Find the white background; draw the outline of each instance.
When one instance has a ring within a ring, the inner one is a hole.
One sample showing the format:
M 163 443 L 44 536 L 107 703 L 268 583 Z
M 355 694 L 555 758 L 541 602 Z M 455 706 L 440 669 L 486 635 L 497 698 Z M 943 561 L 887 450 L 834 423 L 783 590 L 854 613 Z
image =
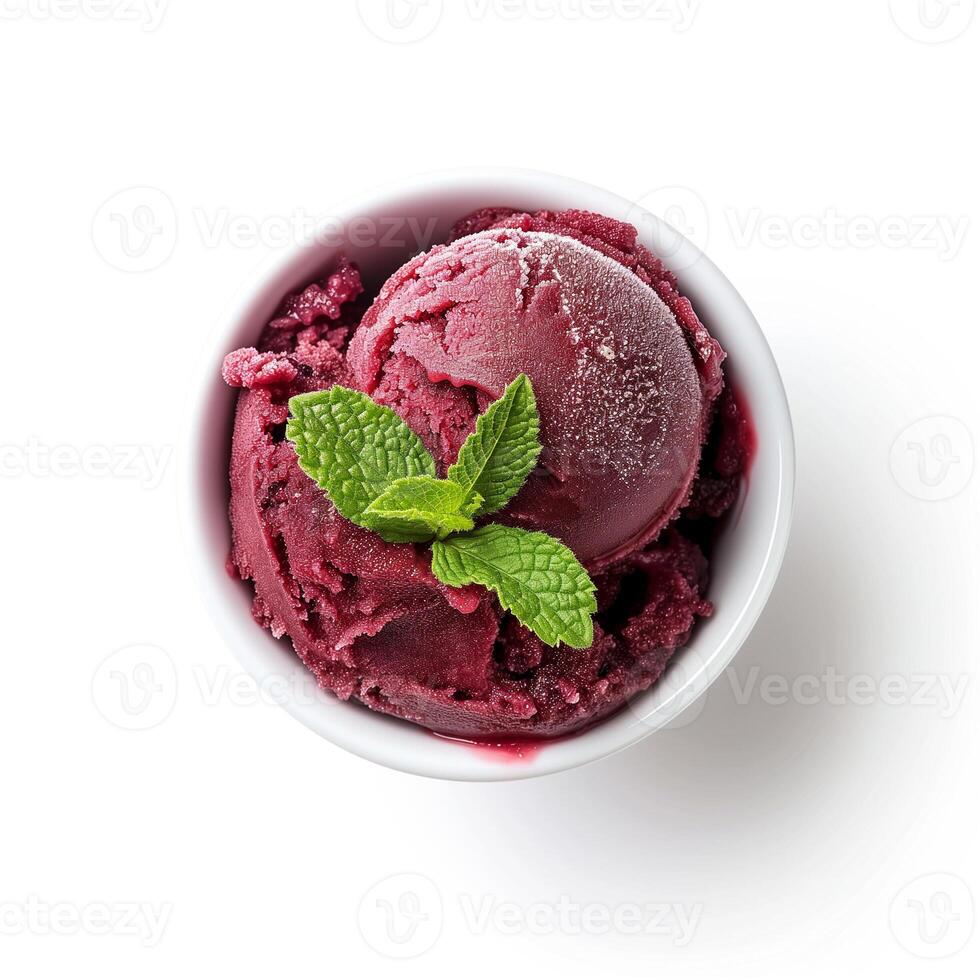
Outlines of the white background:
M 497 976 L 976 977 L 980 954 L 972 901 L 980 897 L 977 510 L 972 441 L 980 429 L 975 282 L 980 246 L 976 101 L 980 31 L 974 0 L 787 3 L 774 0 L 652 4 L 595 0 L 423 3 L 388 20 L 384 0 L 324 3 L 169 0 L 1 0 L 0 41 L 2 327 L 3 665 L 0 708 L 4 787 L 0 823 L 0 974 L 11 977 L 493 977 Z M 652 206 L 701 243 L 741 290 L 765 329 L 783 372 L 795 418 L 799 458 L 797 513 L 785 568 L 761 622 L 730 670 L 683 723 L 610 760 L 553 778 L 497 785 L 444 784 L 384 771 L 330 746 L 261 699 L 220 641 L 194 589 L 180 535 L 175 492 L 188 387 L 207 337 L 258 263 L 278 247 L 275 216 L 323 212 L 336 200 L 412 172 L 477 164 L 525 166 L 575 175 Z

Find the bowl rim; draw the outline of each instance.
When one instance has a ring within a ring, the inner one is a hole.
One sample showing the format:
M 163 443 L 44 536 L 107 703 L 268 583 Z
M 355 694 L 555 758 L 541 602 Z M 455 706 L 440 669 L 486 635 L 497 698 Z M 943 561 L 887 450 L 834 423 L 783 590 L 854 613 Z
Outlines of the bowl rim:
M 615 724 L 617 714 L 580 733 L 541 744 L 531 757 L 517 761 L 510 755 L 465 746 L 331 695 L 299 699 L 292 687 L 278 700 L 293 717 L 336 745 L 360 757 L 406 773 L 453 780 L 490 781 L 524 779 L 563 771 L 613 755 L 663 728 L 698 699 L 725 670 L 753 628 L 774 587 L 789 539 L 795 485 L 795 444 L 789 406 L 778 367 L 759 324 L 733 285 L 694 243 L 633 201 L 575 178 L 522 168 L 482 167 L 429 172 L 390 182 L 334 205 L 326 219 L 332 224 L 379 212 L 393 215 L 405 200 L 471 194 L 486 206 L 531 200 L 543 208 L 578 208 L 633 222 L 647 246 L 669 240 L 682 294 L 698 293 L 723 307 L 739 346 L 751 352 L 753 376 L 760 380 L 750 393 L 742 389 L 756 413 L 757 400 L 765 399 L 766 423 L 769 433 L 765 450 L 774 453 L 771 485 L 752 485 L 751 494 L 766 493 L 770 513 L 754 578 L 724 637 L 704 656 L 686 644 L 672 659 L 695 663 L 682 688 L 653 701 L 656 683 L 631 703 L 644 705 L 627 724 Z M 258 318 L 285 296 L 281 281 L 328 249 L 314 232 L 269 256 L 239 289 L 230 308 L 206 337 L 206 351 L 193 378 L 178 461 L 180 523 L 201 596 L 218 630 L 242 667 L 260 684 L 287 671 L 292 678 L 312 677 L 293 652 L 256 625 L 236 594 L 251 585 L 232 578 L 224 567 L 228 547 L 219 558 L 213 492 L 204 484 L 219 428 L 224 430 L 222 465 L 227 492 L 227 453 L 230 416 L 214 416 L 215 402 L 232 402 L 236 394 L 222 384 L 219 370 L 225 354 L 241 345 L 240 337 L 257 336 L 263 325 Z M 324 267 L 331 260 L 324 254 L 318 263 Z M 227 516 L 223 536 L 230 542 Z

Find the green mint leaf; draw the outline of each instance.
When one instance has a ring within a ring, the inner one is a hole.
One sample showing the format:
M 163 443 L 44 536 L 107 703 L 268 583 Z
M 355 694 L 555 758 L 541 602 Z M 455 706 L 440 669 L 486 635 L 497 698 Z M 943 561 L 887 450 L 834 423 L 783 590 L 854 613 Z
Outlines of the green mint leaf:
M 539 440 L 540 422 L 532 386 L 526 375 L 520 374 L 506 389 L 502 397 L 490 405 L 485 413 L 478 418 L 475 430 L 463 444 L 457 460 L 448 470 L 448 478 L 461 486 L 470 494 L 478 494 L 484 499 L 475 516 L 492 513 L 503 507 L 520 489 L 534 467 L 541 449 Z
M 596 612 L 595 585 L 570 549 L 550 535 L 492 523 L 473 532 L 432 542 L 432 572 L 443 583 L 456 587 L 476 583 L 495 590 L 504 608 L 551 647 L 563 642 L 574 648 L 588 648 L 593 640 L 592 614 Z
M 475 524 L 470 515 L 474 508 L 472 503 L 464 508 L 467 502 L 465 490 L 457 484 L 447 480 L 438 480 L 428 475 L 398 479 L 364 510 L 363 518 L 364 526 L 376 532 L 385 540 L 393 543 L 411 541 L 417 542 L 428 541 L 435 537 L 443 538 L 452 533 L 471 530 Z
M 393 481 L 406 477 L 425 475 L 436 477 L 435 463 L 419 438 L 393 410 L 375 403 L 368 395 L 335 385 L 329 390 L 295 396 L 288 401 L 292 417 L 287 421 L 286 436 L 294 445 L 301 469 L 324 490 L 342 515 L 355 523 L 362 524 L 364 511 Z

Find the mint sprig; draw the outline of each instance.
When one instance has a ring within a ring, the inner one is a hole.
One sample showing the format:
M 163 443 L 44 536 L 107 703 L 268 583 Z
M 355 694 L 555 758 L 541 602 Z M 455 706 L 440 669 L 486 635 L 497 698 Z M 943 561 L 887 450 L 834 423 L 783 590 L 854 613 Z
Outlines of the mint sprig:
M 344 517 L 394 543 L 431 543 L 433 575 L 443 583 L 457 587 L 476 583 L 496 592 L 502 606 L 547 644 L 586 648 L 592 645 L 596 587 L 583 566 L 563 542 L 546 534 L 493 523 L 475 529 L 474 519 L 501 509 L 520 490 L 540 455 L 540 422 L 531 381 L 521 373 L 481 415 L 444 480 L 436 478 L 436 464 L 418 437 L 393 410 L 377 404 L 365 394 L 340 386 L 292 398 L 286 432 L 304 472 L 321 487 Z

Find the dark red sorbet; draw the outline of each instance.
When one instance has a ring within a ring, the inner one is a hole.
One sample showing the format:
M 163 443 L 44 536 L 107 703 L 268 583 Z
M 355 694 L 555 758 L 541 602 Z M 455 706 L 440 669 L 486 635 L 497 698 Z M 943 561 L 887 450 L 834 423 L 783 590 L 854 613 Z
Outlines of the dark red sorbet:
M 254 617 L 277 637 L 286 636 L 323 688 L 447 735 L 490 745 L 566 735 L 602 719 L 654 682 L 700 618 L 710 615 L 708 540 L 738 495 L 751 456 L 752 425 L 723 379 L 723 353 L 661 262 L 638 242 L 635 228 L 605 217 L 580 211 L 526 213 L 494 207 L 462 219 L 449 243 L 416 257 L 392 275 L 365 313 L 359 271 L 342 259 L 326 278 L 287 298 L 254 346 L 227 355 L 225 381 L 240 389 L 231 453 L 232 564 L 255 588 Z M 564 540 L 587 566 L 599 589 L 594 643 L 587 650 L 548 647 L 501 609 L 493 593 L 478 587 L 451 588 L 434 579 L 425 545 L 392 545 L 341 517 L 321 490 L 301 470 L 284 433 L 290 396 L 339 384 L 357 388 L 396 411 L 427 445 L 443 476 L 481 412 L 522 371 L 533 381 L 542 423 L 542 462 L 515 500 L 493 519 L 547 532 Z

